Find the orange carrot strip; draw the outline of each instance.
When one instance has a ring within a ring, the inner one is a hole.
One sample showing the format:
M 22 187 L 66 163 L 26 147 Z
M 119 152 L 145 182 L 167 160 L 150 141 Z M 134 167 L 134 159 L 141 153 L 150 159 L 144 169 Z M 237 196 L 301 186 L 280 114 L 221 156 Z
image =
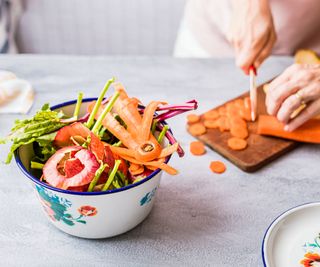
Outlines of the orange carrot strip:
M 208 111 L 203 115 L 205 120 L 214 120 L 218 118 L 219 116 L 219 112 L 216 110 L 211 110 L 209 111 Z
M 151 130 L 151 126 L 153 121 L 154 114 L 157 108 L 162 102 L 156 101 L 151 101 L 145 108 L 142 120 L 142 126 L 140 130 L 139 139 L 145 142 L 145 141 L 149 140 Z
M 179 172 L 177 170 L 166 164 L 162 162 L 154 161 L 146 162 L 140 161 L 130 157 L 124 156 L 123 155 L 123 159 L 127 160 L 128 161 L 133 163 L 145 165 L 145 166 L 150 167 L 148 166 L 159 168 L 163 170 L 169 174 L 171 175 L 175 175 Z
M 276 117 L 265 115 L 260 115 L 258 122 L 258 134 L 265 135 L 269 135 L 283 138 L 303 142 L 316 143 L 320 144 L 320 124 L 319 120 L 313 119 L 308 121 L 297 129 L 295 131 L 291 132 L 284 131 L 284 125 L 275 118 Z
M 126 156 L 133 157 L 135 156 L 135 152 L 132 150 L 125 148 L 121 147 L 109 146 L 110 150 L 115 154 L 119 155 L 120 156 Z
M 200 121 L 200 116 L 195 114 L 188 114 L 187 117 L 187 122 L 191 124 L 191 123 L 195 123 Z
M 140 127 L 142 122 L 142 118 L 137 108 L 138 103 L 136 99 L 133 99 L 129 98 L 122 84 L 120 83 L 114 83 L 113 85 L 116 91 L 120 92 L 120 95 L 114 106 L 113 106 L 116 111 L 124 122 L 126 123 L 128 131 L 135 137 L 139 136 Z
M 159 158 L 164 158 L 172 154 L 177 151 L 178 147 L 179 147 L 179 143 L 177 142 L 175 143 L 174 144 L 167 147 L 163 149 L 162 150 L 159 156 Z
M 134 163 L 130 163 L 130 164 L 129 170 L 131 171 L 135 171 L 139 169 L 142 165 L 136 164 Z
M 226 168 L 225 164 L 223 162 L 219 161 L 212 161 L 210 164 L 210 168 L 212 172 L 220 174 L 224 172 L 225 172 Z
M 198 136 L 206 133 L 206 129 L 204 125 L 201 123 L 196 123 L 189 126 L 189 132 L 193 135 Z
M 231 137 L 233 138 L 228 139 L 228 146 L 233 150 L 242 150 L 246 148 L 247 146 L 247 141 L 236 137 Z
M 138 146 L 138 144 L 132 136 L 115 118 L 109 113 L 108 112 L 105 118 L 102 123 L 102 125 L 106 128 L 115 136 L 127 147 L 130 149 L 136 149 Z M 88 112 L 92 111 L 95 104 L 95 102 L 93 102 L 89 104 L 88 108 Z M 97 119 L 101 113 L 103 109 L 102 105 L 101 107 L 99 107 L 98 111 L 95 117 Z
M 199 141 L 194 141 L 190 143 L 190 152 L 194 155 L 202 155 L 206 153 L 205 147 L 203 143 Z
M 133 163 L 131 163 L 129 169 L 129 170 L 132 175 L 138 175 L 144 172 L 144 166 L 142 165 L 137 164 Z

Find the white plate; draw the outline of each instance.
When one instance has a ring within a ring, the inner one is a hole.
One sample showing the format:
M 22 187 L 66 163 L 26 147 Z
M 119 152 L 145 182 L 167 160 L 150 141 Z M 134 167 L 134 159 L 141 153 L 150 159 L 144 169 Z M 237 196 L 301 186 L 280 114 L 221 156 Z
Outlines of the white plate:
M 285 212 L 275 219 L 269 227 L 264 237 L 262 247 L 262 254 L 264 266 L 269 267 L 289 267 L 320 266 L 320 202 L 310 203 L 295 207 Z M 302 260 L 310 262 L 310 265 L 301 263 Z M 316 258 L 316 260 L 312 260 L 312 256 Z M 318 258 L 315 254 L 319 254 Z

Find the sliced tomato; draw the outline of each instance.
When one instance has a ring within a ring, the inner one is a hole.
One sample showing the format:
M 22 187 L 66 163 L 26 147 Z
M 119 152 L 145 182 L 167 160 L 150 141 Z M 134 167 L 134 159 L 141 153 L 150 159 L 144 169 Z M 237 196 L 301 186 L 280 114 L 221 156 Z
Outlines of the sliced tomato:
M 80 172 L 84 169 L 84 166 L 78 158 L 72 158 L 67 160 L 66 160 L 64 164 L 64 168 L 65 176 L 68 178 L 72 177 Z
M 63 147 L 70 146 L 74 145 L 71 139 L 72 136 L 80 136 L 86 139 L 90 134 L 92 132 L 80 122 L 76 122 L 72 124 L 65 126 L 58 131 L 55 138 L 54 142 L 54 146 L 59 147 L 57 148 Z
M 112 169 L 114 167 L 115 161 L 114 155 L 111 150 L 109 146 L 105 146 L 104 149 L 104 163 L 108 164 L 109 168 L 104 170 L 107 174 L 111 168 Z
M 104 159 L 104 155 L 105 151 L 103 142 L 97 137 L 94 133 L 90 132 L 91 140 L 88 149 L 95 155 L 98 160 L 102 160 Z

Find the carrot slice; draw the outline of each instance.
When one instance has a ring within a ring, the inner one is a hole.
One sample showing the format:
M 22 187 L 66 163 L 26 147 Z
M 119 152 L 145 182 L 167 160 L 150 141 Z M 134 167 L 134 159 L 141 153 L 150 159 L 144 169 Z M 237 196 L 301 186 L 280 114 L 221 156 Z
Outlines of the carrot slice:
M 284 131 L 284 125 L 275 118 L 276 117 L 265 115 L 260 115 L 258 122 L 258 134 L 274 136 L 283 138 L 302 142 L 315 143 L 320 143 L 320 124 L 319 120 L 313 119 L 308 121 L 297 129 L 295 131 L 291 132 Z
M 235 125 L 246 128 L 247 126 L 247 124 L 245 120 L 240 117 L 236 116 L 233 117 L 232 116 L 229 120 L 230 124 L 231 127 Z
M 230 124 L 229 119 L 225 116 L 221 116 L 218 120 L 219 128 L 221 132 L 227 131 L 230 130 Z
M 244 107 L 244 100 L 241 98 L 237 98 L 239 99 L 234 100 L 234 106 L 238 108 L 239 109 L 245 108 Z
M 191 123 L 195 123 L 200 121 L 200 116 L 195 114 L 188 114 L 187 117 L 187 122 L 191 124 Z
M 205 154 L 206 150 L 205 151 L 205 147 L 203 143 L 199 141 L 194 141 L 190 143 L 190 152 L 194 155 L 201 155 Z
M 211 110 L 209 111 L 208 111 L 203 115 L 205 120 L 214 120 L 218 118 L 219 116 L 219 114 L 217 110 Z
M 230 132 L 232 136 L 242 139 L 243 139 L 247 138 L 249 134 L 247 128 L 240 125 L 233 125 L 231 128 Z
M 202 135 L 206 133 L 206 129 L 204 125 L 201 123 L 196 123 L 189 126 L 189 131 L 192 135 L 197 136 Z
M 212 161 L 210 164 L 210 168 L 212 172 L 220 174 L 224 172 L 225 172 L 226 168 L 225 164 L 223 162 L 219 161 Z
M 247 141 L 236 137 L 231 137 L 233 138 L 228 139 L 228 146 L 233 150 L 242 150 L 246 148 L 247 146 Z
M 220 116 L 222 116 L 226 115 L 227 111 L 226 112 L 226 107 L 224 106 L 222 106 L 218 108 L 218 112 Z
M 219 121 L 217 120 L 205 120 L 203 123 L 206 128 L 209 129 L 219 128 Z
M 241 118 L 247 121 L 251 121 L 252 120 L 251 117 L 251 111 L 249 109 L 243 108 L 241 109 L 240 109 L 239 113 Z

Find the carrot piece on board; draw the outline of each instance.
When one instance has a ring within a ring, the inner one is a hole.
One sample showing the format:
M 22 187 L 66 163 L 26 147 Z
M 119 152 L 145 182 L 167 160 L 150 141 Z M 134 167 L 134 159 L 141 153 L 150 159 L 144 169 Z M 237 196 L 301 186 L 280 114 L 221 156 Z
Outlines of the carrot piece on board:
M 220 174 L 224 172 L 225 172 L 226 168 L 225 164 L 223 162 L 219 161 L 212 161 L 210 164 L 210 168 L 212 172 Z
M 195 123 L 200 121 L 200 116 L 195 114 L 188 114 L 187 117 L 187 122 L 191 124 L 191 123 Z
M 236 116 L 232 117 L 229 119 L 230 123 L 230 127 L 233 127 L 231 126 L 235 125 L 245 128 L 247 127 L 247 124 L 245 120 L 240 117 Z
M 247 141 L 236 137 L 231 137 L 233 138 L 228 139 L 228 146 L 233 150 L 242 150 L 246 148 L 248 144 L 247 145 Z
M 246 109 L 251 110 L 251 102 L 250 97 L 245 97 L 244 100 L 244 105 Z
M 288 132 L 284 130 L 284 125 L 280 122 L 275 117 L 266 115 L 260 115 L 258 122 L 258 134 L 274 136 L 292 140 L 303 142 L 316 143 L 320 143 L 320 121 L 316 119 L 312 119 L 308 121 L 297 129 L 292 132 Z
M 204 119 L 207 120 L 214 120 L 218 118 L 219 116 L 219 114 L 217 110 L 209 110 L 211 111 L 206 111 L 208 112 L 204 113 Z
M 249 109 L 243 108 L 241 109 L 240 109 L 239 113 L 241 118 L 247 121 L 251 121 L 252 120 L 251 117 L 251 111 Z
M 244 106 L 244 100 L 241 98 L 237 98 L 239 99 L 234 100 L 234 106 L 240 109 L 242 109 Z
M 236 104 L 232 102 L 227 104 L 226 113 L 229 118 L 232 117 L 240 117 L 240 109 L 239 107 L 235 105 Z
M 247 138 L 249 133 L 248 132 L 246 121 L 239 117 L 232 117 L 234 118 L 230 118 L 230 132 L 232 136 L 237 137 L 243 139 Z
M 232 136 L 242 139 L 243 139 L 247 138 L 249 134 L 247 128 L 240 125 L 232 125 L 231 128 L 230 132 Z
M 218 108 L 218 112 L 220 116 L 225 116 L 226 114 L 226 107 L 224 106 L 222 106 Z
M 197 123 L 190 125 L 189 128 L 190 133 L 195 136 L 198 136 L 206 133 L 206 129 L 204 125 L 201 123 Z
M 230 130 L 230 124 L 229 119 L 225 116 L 221 116 L 218 120 L 219 128 L 221 132 L 227 131 Z
M 219 124 L 218 119 L 214 120 L 204 120 L 204 122 L 203 123 L 206 128 L 209 129 L 219 128 Z
M 206 150 L 205 151 L 205 147 L 203 143 L 199 141 L 194 141 L 190 143 L 190 152 L 194 155 L 201 155 L 205 154 Z

